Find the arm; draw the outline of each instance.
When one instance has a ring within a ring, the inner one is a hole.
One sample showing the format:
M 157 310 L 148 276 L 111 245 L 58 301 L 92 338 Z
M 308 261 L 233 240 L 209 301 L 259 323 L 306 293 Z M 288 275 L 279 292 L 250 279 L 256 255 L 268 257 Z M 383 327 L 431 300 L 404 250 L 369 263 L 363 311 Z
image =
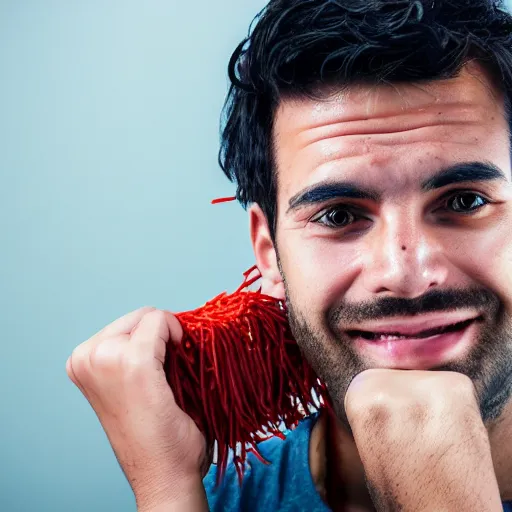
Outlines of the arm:
M 165 500 L 165 497 L 144 499 L 137 499 L 137 508 L 138 512 L 209 512 L 208 504 L 204 487 L 200 481 L 195 482 L 188 492 L 178 496 L 172 496 Z
M 174 315 L 154 308 L 141 308 L 113 322 L 74 350 L 66 365 L 68 375 L 86 397 L 96 413 L 135 496 L 139 512 L 181 511 L 200 512 L 209 510 L 200 474 L 208 461 L 205 438 L 191 418 L 177 406 L 163 368 L 168 343 L 180 343 L 183 335 L 180 323 Z
M 377 510 L 421 512 L 433 511 L 502 512 L 502 504 L 493 465 L 488 434 L 481 417 L 472 381 L 461 374 L 449 372 L 386 370 L 371 370 L 358 375 L 349 388 L 345 401 L 347 414 L 364 467 L 369 490 Z

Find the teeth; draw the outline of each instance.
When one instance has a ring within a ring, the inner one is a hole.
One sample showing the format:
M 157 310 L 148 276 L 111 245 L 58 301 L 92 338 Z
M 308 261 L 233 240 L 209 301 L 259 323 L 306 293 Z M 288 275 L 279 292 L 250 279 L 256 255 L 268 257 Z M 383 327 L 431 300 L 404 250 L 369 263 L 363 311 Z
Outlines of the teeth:
M 468 326 L 476 320 L 474 318 L 469 320 L 460 322 L 456 324 L 431 329 L 412 335 L 405 336 L 405 335 L 386 333 L 378 333 L 366 331 L 346 331 L 350 336 L 355 337 L 359 336 L 370 341 L 391 341 L 410 338 L 420 339 L 432 337 L 440 334 L 458 331 Z
M 377 338 L 377 340 L 382 341 L 389 341 L 394 340 L 403 339 L 407 338 L 405 336 L 393 335 L 386 335 L 382 334 L 384 335 L 379 335 Z

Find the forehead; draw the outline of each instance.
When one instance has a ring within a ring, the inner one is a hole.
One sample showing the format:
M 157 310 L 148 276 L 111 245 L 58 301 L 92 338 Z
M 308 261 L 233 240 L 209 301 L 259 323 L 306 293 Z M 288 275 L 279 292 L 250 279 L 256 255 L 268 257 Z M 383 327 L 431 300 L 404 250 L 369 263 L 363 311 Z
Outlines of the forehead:
M 487 160 L 494 154 L 494 163 L 502 168 L 509 168 L 509 155 L 508 124 L 505 113 L 503 95 L 479 66 L 466 66 L 457 78 L 420 84 L 366 85 L 353 86 L 341 91 L 331 90 L 320 99 L 294 98 L 282 100 L 275 114 L 274 127 L 274 149 L 278 180 L 278 198 L 290 197 L 300 190 L 321 180 L 343 178 L 362 183 L 378 181 L 397 193 L 414 186 L 428 174 L 455 162 Z

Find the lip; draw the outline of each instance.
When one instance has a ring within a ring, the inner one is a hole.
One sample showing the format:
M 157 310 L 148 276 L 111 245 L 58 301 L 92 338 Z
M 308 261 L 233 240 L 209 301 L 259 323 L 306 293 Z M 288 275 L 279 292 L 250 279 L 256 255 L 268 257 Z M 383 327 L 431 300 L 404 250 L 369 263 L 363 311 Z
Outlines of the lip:
M 426 370 L 445 365 L 456 360 L 460 360 L 469 354 L 471 348 L 478 342 L 478 334 L 481 328 L 480 323 L 477 318 L 459 330 L 440 334 L 425 338 L 402 338 L 375 340 L 369 340 L 359 336 L 350 338 L 356 351 L 373 366 L 393 369 Z M 442 325 L 448 325 L 445 321 Z
M 399 333 L 405 336 L 413 336 L 425 331 L 444 327 L 471 320 L 477 320 L 480 315 L 471 314 L 466 311 L 454 311 L 456 312 L 441 313 L 404 318 L 396 318 L 378 322 L 371 322 L 361 325 L 351 326 L 344 329 L 345 332 L 358 331 L 363 331 L 375 333 Z

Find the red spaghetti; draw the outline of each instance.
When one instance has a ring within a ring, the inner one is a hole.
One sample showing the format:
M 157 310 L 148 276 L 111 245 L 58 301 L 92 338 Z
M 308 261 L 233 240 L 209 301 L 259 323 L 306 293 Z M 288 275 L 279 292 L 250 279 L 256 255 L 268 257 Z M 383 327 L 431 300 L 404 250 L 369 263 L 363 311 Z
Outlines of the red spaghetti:
M 273 436 L 285 438 L 280 428 L 294 428 L 299 420 L 314 410 L 330 405 L 325 388 L 301 354 L 289 328 L 284 305 L 275 298 L 246 289 L 261 276 L 249 277 L 257 268 L 253 267 L 244 274 L 244 283 L 231 296 L 224 292 L 194 311 L 183 312 L 176 315 L 185 330 L 181 345 L 169 345 L 165 366 L 166 375 L 179 406 L 191 416 L 205 436 L 208 447 L 217 446 L 217 485 L 225 473 L 230 449 L 234 454 L 234 460 L 240 483 L 243 477 L 247 453 L 252 452 L 263 462 L 267 463 L 258 451 L 257 443 Z

